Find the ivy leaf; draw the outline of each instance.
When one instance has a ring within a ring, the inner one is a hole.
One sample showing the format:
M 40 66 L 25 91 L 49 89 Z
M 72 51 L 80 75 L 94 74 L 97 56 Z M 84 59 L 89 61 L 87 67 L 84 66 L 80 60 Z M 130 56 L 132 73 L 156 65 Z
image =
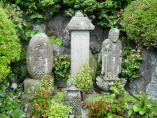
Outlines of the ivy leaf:
M 43 17 L 41 14 L 37 13 L 30 16 L 31 19 L 37 19 L 35 18 L 39 19 L 42 19 Z
M 133 107 L 134 112 L 138 112 L 141 111 L 141 108 L 139 104 L 135 104 Z

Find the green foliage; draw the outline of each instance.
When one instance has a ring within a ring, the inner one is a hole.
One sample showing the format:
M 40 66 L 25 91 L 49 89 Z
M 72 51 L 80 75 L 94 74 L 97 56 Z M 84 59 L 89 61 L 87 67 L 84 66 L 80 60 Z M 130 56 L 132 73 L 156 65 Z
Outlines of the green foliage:
M 53 84 L 54 80 L 53 82 L 53 77 L 49 75 L 45 75 L 41 77 L 41 82 L 39 87 L 35 90 L 33 95 L 32 96 L 32 100 L 31 105 L 32 103 L 33 108 L 31 112 L 31 116 L 34 117 L 43 117 L 45 116 L 46 118 L 46 109 L 47 111 L 50 107 L 50 102 L 52 98 L 52 91 L 54 88 L 52 87 L 54 83 Z
M 64 101 L 64 95 L 65 97 L 64 92 L 57 92 L 53 98 L 54 100 L 55 98 L 55 101 L 59 103 L 63 103 Z
M 0 2 L 0 6 L 4 9 L 7 14 L 9 19 L 15 24 L 15 29 L 17 33 L 16 33 L 18 37 L 20 40 L 22 46 L 22 50 L 20 60 L 11 64 L 12 69 L 12 73 L 16 74 L 16 78 L 18 78 L 18 82 L 24 81 L 22 80 L 27 76 L 26 59 L 26 50 L 28 42 L 30 38 L 35 32 L 32 31 L 31 28 L 32 25 L 31 22 L 27 22 L 23 19 L 23 15 L 24 13 L 17 5 L 13 4 L 9 4 L 5 2 Z
M 134 49 L 130 47 L 125 47 L 123 50 L 123 54 L 122 69 L 122 73 L 121 73 L 123 77 L 127 79 L 129 81 L 131 81 L 139 77 L 139 70 L 142 60 L 141 54 L 141 50 L 137 48 L 134 48 Z
M 52 15 L 58 12 L 60 9 L 64 11 L 67 16 L 73 16 L 76 10 L 80 10 L 87 16 L 91 19 L 97 22 L 100 26 L 105 27 L 120 27 L 119 23 L 122 19 L 122 15 L 121 15 L 123 11 L 122 9 L 129 4 L 129 3 L 134 0 L 103 0 L 105 1 L 101 0 L 26 0 L 28 1 L 22 0 L 15 0 L 9 1 L 11 0 L 5 0 L 8 2 L 12 4 L 16 4 L 16 5 L 20 6 L 20 8 L 24 10 L 29 17 L 30 15 L 30 19 L 35 21 L 37 20 L 41 21 L 45 19 L 45 15 L 47 14 Z
M 17 36 L 15 32 L 14 24 L 8 19 L 8 17 L 2 8 L 0 8 L 0 82 L 2 82 L 11 71 L 10 66 L 9 66 L 11 62 L 12 62 L 16 61 L 20 59 L 21 48 L 18 37 Z
M 130 39 L 136 43 L 136 45 L 144 47 L 152 48 L 150 47 L 157 48 L 157 28 L 157 18 L 156 14 L 157 10 L 157 1 L 155 0 L 135 0 L 129 5 L 128 6 L 125 10 L 124 17 L 124 21 L 123 19 L 122 25 L 127 34 Z
M 72 111 L 70 107 L 65 106 L 61 103 L 57 103 L 53 98 L 51 101 L 51 106 L 49 110 L 48 108 L 47 112 L 46 110 L 48 118 L 68 118 L 69 115 Z
M 62 40 L 54 36 L 50 37 L 49 38 L 50 42 L 55 44 L 59 46 L 63 45 L 62 44 Z
M 28 1 L 20 0 L 11 0 L 13 1 L 5 0 L 10 3 L 15 4 L 21 7 L 21 8 L 26 10 L 26 14 L 30 16 L 31 19 L 43 19 L 44 17 L 43 13 L 44 14 L 45 13 L 49 13 L 53 14 L 57 12 L 58 11 L 60 7 L 59 2 L 62 0 L 26 0 Z
M 41 82 L 40 86 L 42 90 L 53 90 L 54 88 L 53 89 L 54 83 L 54 78 L 50 75 L 45 75 L 41 77 Z
M 4 80 L 1 84 L 0 89 L 0 117 L 3 118 L 25 118 L 25 114 L 24 113 L 21 109 L 21 103 L 19 99 L 20 94 L 17 92 L 12 91 L 7 88 L 9 88 L 9 84 L 8 80 Z
M 60 81 L 65 81 L 69 78 L 70 70 L 70 57 L 68 55 L 64 55 L 62 54 L 58 56 L 54 59 L 54 64 L 52 72 L 54 76 L 55 82 Z
M 122 97 L 116 97 L 113 95 L 107 95 L 109 96 L 104 96 L 97 101 L 89 103 L 86 104 L 87 107 L 89 111 L 89 115 L 92 116 L 96 117 L 97 118 L 102 118 L 106 117 L 107 118 L 111 118 L 115 117 L 118 118 L 122 118 L 126 116 L 127 116 L 127 112 L 126 112 L 128 109 L 127 99 L 123 99 L 123 95 Z
M 139 100 L 138 102 L 133 105 L 133 106 L 129 111 L 129 116 L 134 115 L 132 114 L 137 114 L 142 116 L 144 118 L 152 118 L 157 117 L 157 102 L 154 101 L 150 99 L 147 98 L 149 97 L 144 94 L 141 95 L 136 95 L 136 96 Z
M 32 103 L 33 109 L 31 111 L 31 116 L 34 117 L 42 117 L 46 116 L 46 109 L 47 111 L 50 107 L 50 103 L 52 96 L 51 98 L 52 94 L 52 91 L 51 90 L 41 89 L 43 88 L 38 88 L 34 93 L 32 96 L 32 100 L 31 105 Z
M 112 93 L 116 95 L 122 95 L 123 94 L 125 90 L 124 91 L 124 86 L 122 84 L 122 80 L 120 78 L 119 80 L 115 80 L 112 82 L 112 86 L 109 87 L 111 88 L 109 88 Z
M 80 70 L 81 71 L 77 73 L 76 76 L 77 77 L 72 78 L 73 82 L 76 86 L 77 87 L 81 89 L 81 90 L 86 92 L 87 91 L 93 86 L 92 74 L 91 76 L 91 74 L 93 70 L 90 68 L 88 64 L 84 64 Z

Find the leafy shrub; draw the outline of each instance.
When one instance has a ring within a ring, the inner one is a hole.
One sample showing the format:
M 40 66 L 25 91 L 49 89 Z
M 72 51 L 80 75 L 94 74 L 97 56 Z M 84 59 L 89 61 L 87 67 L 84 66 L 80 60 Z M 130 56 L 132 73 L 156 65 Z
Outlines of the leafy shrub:
M 15 0 L 9 1 L 11 0 L 4 0 L 10 3 L 18 5 L 21 8 L 25 11 L 26 11 L 26 14 L 30 16 L 31 20 L 33 19 L 37 20 L 42 21 L 47 14 L 50 15 L 52 15 L 56 13 L 61 9 L 61 10 L 66 12 L 64 13 L 68 16 L 72 16 L 74 15 L 76 10 L 80 10 L 91 19 L 97 22 L 100 26 L 105 27 L 120 27 L 119 23 L 122 19 L 122 15 L 121 15 L 123 11 L 122 9 L 129 4 L 129 3 L 134 0 L 103 0 L 105 1 L 101 0 L 31 0 L 27 1 L 23 0 Z
M 32 117 L 47 117 L 46 114 L 46 109 L 47 111 L 50 107 L 50 102 L 52 98 L 52 92 L 53 88 L 52 87 L 53 83 L 53 79 L 52 76 L 48 75 L 45 75 L 41 77 L 41 81 L 40 85 L 36 90 L 32 96 L 32 101 L 31 103 L 33 107 L 31 114 Z
M 72 78 L 73 83 L 77 86 L 76 87 L 80 88 L 82 91 L 88 91 L 93 85 L 92 75 L 91 74 L 93 70 L 86 64 L 84 64 L 80 70 L 81 71 L 77 73 L 76 76 L 77 77 Z
M 54 78 L 50 75 L 45 75 L 41 77 L 41 82 L 40 86 L 42 89 L 43 90 L 53 90 L 54 88 L 53 89 L 54 85 Z
M 0 117 L 3 118 L 25 118 L 25 114 L 21 109 L 21 101 L 19 100 L 20 94 L 19 94 L 17 90 L 17 92 L 9 90 L 9 84 L 8 80 L 4 80 L 1 84 L 0 89 Z
M 100 99 L 97 101 L 91 103 L 87 103 L 86 105 L 89 111 L 89 115 L 92 116 L 93 116 L 97 118 L 105 118 L 103 117 L 112 118 L 114 117 L 119 118 L 124 118 L 122 117 L 127 116 L 127 112 L 126 111 L 128 110 L 128 106 L 127 106 L 128 104 L 126 103 L 126 99 L 123 99 L 123 97 L 117 97 L 116 99 L 116 97 L 112 95 L 108 95 L 106 98 L 104 97 Z
M 55 82 L 61 81 L 65 81 L 69 78 L 70 70 L 70 57 L 68 55 L 64 55 L 62 54 L 58 56 L 57 56 L 54 61 L 54 64 L 52 72 L 54 76 Z
M 53 98 L 51 101 L 51 106 L 49 110 L 48 108 L 47 112 L 46 110 L 48 118 L 68 118 L 69 115 L 72 111 L 70 107 L 65 106 L 61 103 L 57 103 Z
M 11 62 L 12 62 L 16 61 L 20 59 L 21 49 L 21 47 L 17 36 L 15 32 L 14 24 L 9 20 L 6 14 L 2 8 L 0 8 L 0 82 L 1 82 L 6 78 L 7 74 L 11 72 L 10 66 L 9 66 Z
M 141 50 L 137 48 L 134 48 L 134 49 L 130 47 L 125 47 L 123 50 L 123 56 L 122 67 L 122 71 L 121 75 L 130 82 L 131 81 L 139 77 L 139 70 L 142 60 L 141 54 Z
M 38 88 L 34 93 L 32 96 L 32 103 L 31 101 L 33 108 L 31 112 L 31 116 L 34 117 L 32 116 L 37 117 L 43 117 L 45 116 L 46 118 L 46 109 L 47 111 L 50 107 L 50 103 L 52 96 L 51 98 L 52 94 L 52 91 L 50 90 L 43 90 L 42 88 Z
M 135 41 L 135 43 L 139 46 L 147 47 L 150 48 L 150 47 L 157 48 L 157 32 L 156 34 L 157 28 L 157 18 L 156 14 L 157 10 L 157 1 L 155 0 L 135 0 L 129 5 L 128 6 L 125 10 L 124 17 L 124 21 L 123 19 L 122 25 L 128 36 L 131 40 Z

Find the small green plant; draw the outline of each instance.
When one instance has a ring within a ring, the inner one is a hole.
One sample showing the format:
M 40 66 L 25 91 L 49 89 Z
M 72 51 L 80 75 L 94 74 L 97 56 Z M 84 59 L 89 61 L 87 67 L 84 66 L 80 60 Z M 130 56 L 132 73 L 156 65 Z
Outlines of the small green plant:
M 62 44 L 62 40 L 54 36 L 50 36 L 52 37 L 49 37 L 50 42 L 55 44 L 59 46 L 63 45 Z
M 1 83 L 0 90 L 0 117 L 3 118 L 26 118 L 25 114 L 22 110 L 21 107 L 21 102 L 19 98 L 20 98 L 20 92 L 18 91 L 14 92 L 16 91 L 9 90 L 9 82 L 8 80 L 9 79 L 5 80 Z
M 50 108 L 46 111 L 46 116 L 47 114 L 48 118 L 68 118 L 70 113 L 72 112 L 71 108 L 63 105 L 62 103 L 58 103 L 53 99 L 52 99 L 50 104 L 51 104 Z
M 116 80 L 111 83 L 113 83 L 112 86 L 111 85 L 109 89 L 113 94 L 118 95 L 123 95 L 125 90 L 124 91 L 124 86 L 122 84 L 122 80 L 120 79 L 118 80 Z
M 54 64 L 52 72 L 53 73 L 55 82 L 61 81 L 65 81 L 69 78 L 70 70 L 70 57 L 68 55 L 64 55 L 62 54 L 58 56 L 57 56 L 54 61 Z
M 53 84 L 53 77 L 49 75 L 45 75 L 41 77 L 41 82 L 39 87 L 35 90 L 33 95 L 32 96 L 32 103 L 31 101 L 33 108 L 31 114 L 32 117 L 43 117 L 43 118 L 47 117 L 46 114 L 46 109 L 47 111 L 50 107 L 50 102 L 52 98 L 52 90 L 54 89 L 53 86 L 54 82 Z
M 41 77 L 41 85 L 40 86 L 42 90 L 54 90 L 53 85 L 54 87 L 54 78 L 50 75 L 45 75 Z
M 141 63 L 142 59 L 141 54 L 141 50 L 139 49 L 133 49 L 130 47 L 125 47 L 123 53 L 124 57 L 123 55 L 122 68 L 122 73 L 121 73 L 123 77 L 124 78 L 125 78 L 129 81 L 131 81 L 139 77 L 139 70 Z
M 76 86 L 77 87 L 81 89 L 81 90 L 86 92 L 87 91 L 93 86 L 92 74 L 91 76 L 91 74 L 93 70 L 90 68 L 88 64 L 84 64 L 80 70 L 81 71 L 77 73 L 76 76 L 77 77 L 72 78 L 73 82 Z
M 93 116 L 97 118 L 105 118 L 103 117 L 110 118 L 115 118 L 113 117 L 120 118 L 124 118 L 122 117 L 127 116 L 127 112 L 126 112 L 128 109 L 128 104 L 127 104 L 125 99 L 122 98 L 124 97 L 116 97 L 113 95 L 108 95 L 110 96 L 106 97 L 108 99 L 105 99 L 105 97 L 100 99 L 97 101 L 91 103 L 87 103 L 86 105 L 88 109 L 89 113 L 89 116 Z
M 131 109 L 129 111 L 129 116 L 134 115 L 140 115 L 144 118 L 153 118 L 157 117 L 157 102 L 153 101 L 152 99 L 148 99 L 148 95 L 147 97 L 144 93 L 140 95 L 135 95 L 136 97 L 136 99 L 137 97 L 139 101 L 135 103 Z
M 35 117 L 35 118 L 39 117 L 43 117 L 43 118 L 47 117 L 46 114 L 46 109 L 47 111 L 50 107 L 50 103 L 52 96 L 52 91 L 50 90 L 46 90 L 48 91 L 44 90 L 40 89 L 42 88 L 38 88 L 35 92 L 34 90 L 34 94 L 32 96 L 32 103 L 31 101 L 33 108 L 31 112 L 31 117 Z

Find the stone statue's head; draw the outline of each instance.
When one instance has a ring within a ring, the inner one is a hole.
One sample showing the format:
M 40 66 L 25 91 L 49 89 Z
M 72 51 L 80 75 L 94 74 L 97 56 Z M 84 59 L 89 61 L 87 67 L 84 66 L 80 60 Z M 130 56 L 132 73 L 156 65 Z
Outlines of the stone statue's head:
M 116 28 L 112 28 L 109 32 L 109 34 L 108 39 L 109 39 L 113 42 L 117 42 L 119 38 L 120 30 Z

